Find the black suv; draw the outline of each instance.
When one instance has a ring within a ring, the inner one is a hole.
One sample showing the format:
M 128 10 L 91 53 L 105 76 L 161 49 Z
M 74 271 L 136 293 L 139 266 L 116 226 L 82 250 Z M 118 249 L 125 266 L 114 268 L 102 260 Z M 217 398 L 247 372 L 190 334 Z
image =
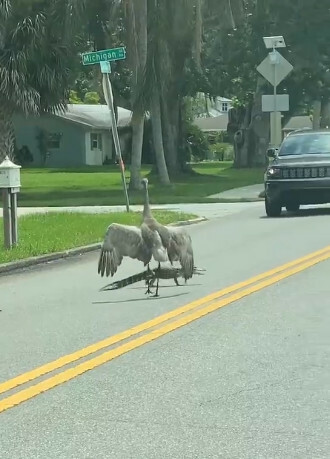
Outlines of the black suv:
M 273 159 L 272 163 L 268 166 L 264 176 L 265 194 L 265 207 L 267 216 L 274 217 L 281 215 L 282 206 L 286 206 L 287 211 L 298 211 L 300 205 L 307 204 L 322 204 L 330 202 L 330 130 L 302 130 L 290 133 L 283 141 L 279 149 L 269 149 L 267 152 L 268 157 Z

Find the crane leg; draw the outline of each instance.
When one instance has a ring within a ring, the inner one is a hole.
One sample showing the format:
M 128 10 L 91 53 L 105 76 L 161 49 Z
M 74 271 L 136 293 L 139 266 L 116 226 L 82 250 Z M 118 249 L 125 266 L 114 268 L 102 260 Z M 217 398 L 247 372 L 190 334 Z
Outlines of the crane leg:
M 154 297 L 159 297 L 158 291 L 159 289 L 159 275 L 157 278 L 156 292 L 154 296 L 153 294 Z M 159 261 L 158 268 L 158 273 L 160 270 L 160 263 Z M 155 273 L 157 273 L 157 270 L 155 270 Z
M 149 279 L 148 278 L 147 282 L 146 282 L 148 287 L 146 292 L 144 293 L 146 294 L 150 294 L 153 292 L 150 289 L 151 283 Z M 147 266 L 147 272 L 149 273 L 151 271 L 150 268 L 149 263 Z

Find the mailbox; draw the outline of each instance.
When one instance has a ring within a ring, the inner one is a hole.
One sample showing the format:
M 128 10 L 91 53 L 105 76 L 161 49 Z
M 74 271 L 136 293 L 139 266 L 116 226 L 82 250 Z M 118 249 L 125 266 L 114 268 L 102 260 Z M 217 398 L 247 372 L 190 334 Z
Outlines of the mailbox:
M 20 176 L 20 172 L 21 166 L 14 164 L 7 156 L 4 160 L 0 165 L 0 188 L 5 188 L 16 189 L 21 187 Z

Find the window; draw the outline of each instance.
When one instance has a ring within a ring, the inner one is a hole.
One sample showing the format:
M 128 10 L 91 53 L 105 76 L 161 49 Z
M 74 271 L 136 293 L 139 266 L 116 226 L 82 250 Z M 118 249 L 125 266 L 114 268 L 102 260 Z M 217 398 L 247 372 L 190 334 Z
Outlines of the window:
M 90 133 L 90 146 L 91 150 L 97 149 L 102 150 L 102 134 L 94 133 Z
M 223 102 L 222 105 L 222 111 L 224 112 L 228 112 L 228 104 L 227 102 Z
M 298 134 L 286 137 L 279 152 L 279 156 L 297 155 L 310 154 L 330 154 L 330 134 L 326 133 L 308 133 L 304 134 Z
M 48 134 L 47 145 L 49 149 L 59 149 L 60 147 L 60 143 L 62 135 L 61 133 L 50 133 Z

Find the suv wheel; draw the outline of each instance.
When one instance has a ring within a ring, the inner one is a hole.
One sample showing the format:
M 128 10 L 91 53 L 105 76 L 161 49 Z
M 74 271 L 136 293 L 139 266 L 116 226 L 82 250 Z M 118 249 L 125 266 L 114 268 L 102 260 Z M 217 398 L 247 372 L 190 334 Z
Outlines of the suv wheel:
M 297 212 L 299 210 L 300 206 L 300 204 L 298 203 L 290 203 L 286 205 L 286 210 L 289 212 Z
M 276 200 L 270 201 L 266 195 L 265 200 L 265 207 L 266 213 L 268 217 L 276 217 L 280 216 L 282 208 L 280 201 Z

